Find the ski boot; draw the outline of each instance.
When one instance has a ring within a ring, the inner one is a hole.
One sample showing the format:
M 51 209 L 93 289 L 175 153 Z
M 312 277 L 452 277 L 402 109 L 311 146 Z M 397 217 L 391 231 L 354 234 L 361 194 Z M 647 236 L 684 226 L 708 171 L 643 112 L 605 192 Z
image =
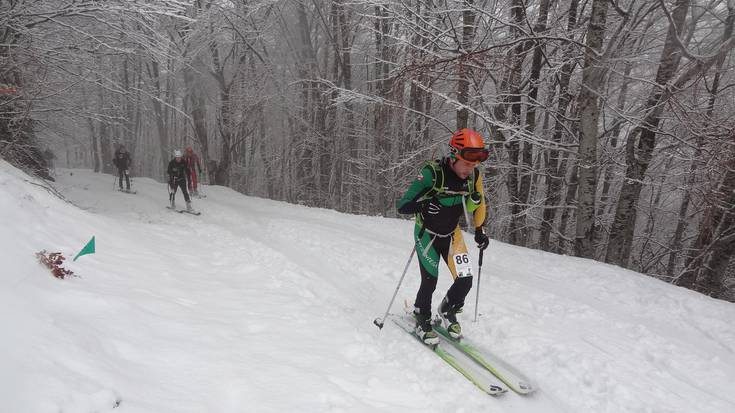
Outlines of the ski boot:
M 461 327 L 457 319 L 457 314 L 462 312 L 462 306 L 456 306 L 450 305 L 446 296 L 441 302 L 439 306 L 438 312 L 442 321 L 444 322 L 444 326 L 451 337 L 457 340 L 462 339 L 462 334 Z
M 187 202 L 186 205 L 186 211 L 191 213 L 195 212 L 194 211 L 191 205 L 191 202 Z
M 171 199 L 170 204 L 171 204 L 170 206 L 172 210 L 176 210 L 175 200 L 173 199 Z
M 440 340 L 437 333 L 433 329 L 431 323 L 431 314 L 424 314 L 420 312 L 416 309 L 413 314 L 416 321 L 415 329 L 415 333 L 421 340 L 425 344 L 432 347 L 438 345 Z

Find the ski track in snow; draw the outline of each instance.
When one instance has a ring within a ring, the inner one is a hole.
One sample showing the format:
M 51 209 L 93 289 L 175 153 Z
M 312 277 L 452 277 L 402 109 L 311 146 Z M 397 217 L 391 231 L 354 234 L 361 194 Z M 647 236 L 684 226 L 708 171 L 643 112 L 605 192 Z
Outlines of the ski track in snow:
M 2 350 L 0 360 L 0 412 L 377 412 L 683 412 L 735 412 L 735 397 L 730 390 L 735 380 L 735 307 L 614 266 L 492 242 L 485 254 L 481 286 L 479 323 L 473 323 L 475 289 L 470 292 L 462 319 L 466 335 L 514 366 L 541 390 L 525 397 L 510 392 L 495 399 L 484 394 L 437 357 L 388 322 L 381 332 L 371 322 L 383 314 L 410 252 L 412 221 L 353 215 L 245 196 L 223 187 L 204 186 L 208 198 L 192 200 L 201 217 L 167 211 L 166 185 L 142 177 L 134 180 L 135 195 L 112 191 L 111 176 L 80 170 L 60 170 L 55 186 L 73 206 L 24 181 L 31 179 L 0 160 L 0 204 L 5 232 L 0 247 L 11 260 L 0 287 Z M 39 249 L 62 251 L 69 259 L 64 265 L 81 277 L 55 280 L 32 257 Z M 401 312 L 404 300 L 411 303 L 420 280 L 415 257 L 392 311 Z M 98 252 L 71 263 L 71 257 L 95 234 Z M 451 281 L 447 268 L 442 266 L 433 304 L 438 304 Z

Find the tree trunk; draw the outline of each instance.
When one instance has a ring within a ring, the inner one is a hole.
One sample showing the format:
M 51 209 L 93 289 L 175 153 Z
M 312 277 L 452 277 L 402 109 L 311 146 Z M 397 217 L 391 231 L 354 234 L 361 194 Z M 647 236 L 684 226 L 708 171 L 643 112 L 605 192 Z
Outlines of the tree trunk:
M 135 80 L 135 73 L 133 73 L 133 79 L 131 80 L 130 56 L 125 56 L 121 70 L 122 86 L 125 93 L 121 98 L 121 106 L 123 107 L 125 117 L 122 123 L 122 144 L 124 144 L 132 156 L 135 156 L 136 145 L 134 129 L 135 121 L 135 108 L 137 106 L 133 100 L 133 89 L 132 84 Z
M 523 204 L 519 218 L 521 245 L 527 246 L 530 241 L 530 230 L 528 226 L 528 216 L 533 170 L 533 146 L 530 140 L 525 140 L 522 146 L 520 175 L 518 193 L 518 198 Z M 533 136 L 536 132 L 536 109 L 538 105 L 538 91 L 544 50 L 543 43 L 536 40 L 533 44 L 533 52 L 530 73 L 528 82 L 530 87 L 527 97 L 525 128 L 528 136 Z M 543 36 L 547 30 L 547 23 L 550 0 L 541 0 L 539 4 L 539 13 L 534 30 L 535 36 Z M 525 11 L 523 16 L 527 19 Z
M 88 123 L 90 132 L 91 144 L 91 156 L 93 160 L 93 172 L 98 173 L 102 171 L 102 164 L 100 152 L 99 137 L 94 126 L 94 121 L 88 118 Z
M 527 200 L 522 199 L 519 186 L 520 177 L 523 173 L 523 166 L 519 164 L 520 160 L 521 140 L 515 133 L 516 136 L 510 138 L 507 143 L 507 148 L 510 166 L 507 180 L 507 184 L 511 208 L 511 213 L 509 233 L 509 243 L 522 246 L 526 244 L 527 229 L 523 226 L 524 220 L 522 216 L 525 212 Z M 509 102 L 511 111 L 511 118 L 508 123 L 517 126 L 520 130 L 521 114 L 521 79 L 522 67 L 526 52 L 524 42 L 520 42 L 512 51 L 508 85 Z M 512 0 L 510 12 L 515 25 L 512 29 L 514 39 L 520 38 L 525 35 L 519 28 L 523 26 L 525 19 L 525 8 L 522 0 Z
M 541 227 L 540 242 L 541 250 L 550 251 L 550 235 L 554 226 L 558 206 L 561 196 L 563 171 L 559 171 L 559 151 L 553 147 L 549 150 L 546 171 L 546 199 Z M 575 62 L 573 58 L 574 47 L 570 43 L 564 50 L 564 62 L 559 80 L 559 98 L 555 123 L 552 139 L 553 145 L 560 145 L 563 141 L 563 135 L 566 126 L 563 121 L 566 117 L 571 97 L 569 90 L 569 85 Z M 572 33 L 577 24 L 577 11 L 579 0 L 572 0 L 569 8 L 568 17 L 567 32 Z
M 320 144 L 322 140 L 319 131 L 322 107 L 321 96 L 321 90 L 316 80 L 320 77 L 316 52 L 311 40 L 311 30 L 306 8 L 303 3 L 298 3 L 296 8 L 297 24 L 296 53 L 299 58 L 297 64 L 297 71 L 301 89 L 301 108 L 300 119 L 295 120 L 294 138 L 298 172 L 295 182 L 299 189 L 299 201 L 315 204 L 322 189 L 321 163 L 328 160 L 322 158 Z
M 164 164 L 171 158 L 168 135 L 168 129 L 165 120 L 165 116 L 162 103 L 163 95 L 161 88 L 160 71 L 158 62 L 152 59 L 148 66 L 148 72 L 149 76 L 153 82 L 154 90 L 155 95 L 151 99 L 153 106 L 158 135 L 158 139 L 161 161 Z
M 326 134 L 334 140 L 331 155 L 333 160 L 329 178 L 330 207 L 347 212 L 351 203 L 350 195 L 346 178 L 352 175 L 352 160 L 358 158 L 357 149 L 358 141 L 353 138 L 354 132 L 354 107 L 349 101 L 344 103 L 344 107 L 340 112 L 337 100 L 340 92 L 334 87 L 330 103 L 331 120 L 330 131 Z M 333 73 L 333 82 L 347 91 L 352 91 L 352 70 L 351 59 L 352 49 L 350 32 L 351 18 L 345 7 L 345 0 L 333 0 L 332 5 L 332 37 L 334 42 Z
M 458 86 L 457 99 L 461 106 L 457 111 L 457 130 L 468 127 L 468 111 L 467 107 L 469 104 L 469 87 L 470 69 L 466 63 L 466 57 L 461 55 L 458 61 Z M 474 0 L 465 0 L 465 7 L 462 12 L 463 18 L 462 38 L 460 47 L 461 53 L 466 53 L 470 51 L 474 39 L 476 14 L 473 9 Z
M 102 172 L 109 174 L 113 173 L 112 157 L 113 153 L 111 148 L 110 135 L 110 131 L 111 127 L 104 121 L 101 121 L 99 131 L 99 151 L 101 159 Z
M 206 121 L 207 115 L 207 108 L 203 93 L 196 84 L 193 69 L 188 65 L 184 70 L 184 81 L 190 116 L 194 133 L 194 137 L 199 146 L 199 153 L 200 159 L 205 169 L 208 170 L 208 166 L 210 162 L 209 145 L 209 140 Z
M 709 214 L 713 217 L 708 228 L 704 232 L 711 233 L 711 240 L 704 251 L 700 266 L 690 267 L 690 271 L 697 272 L 695 288 L 699 291 L 717 298 L 735 300 L 735 296 L 728 289 L 726 284 L 727 278 L 726 269 L 735 253 L 735 154 L 730 153 L 729 160 L 725 163 L 723 176 L 716 190 L 712 195 L 714 201 L 711 207 L 714 211 Z M 731 142 L 735 143 L 735 132 L 731 137 Z
M 677 257 L 681 251 L 683 235 L 688 225 L 687 213 L 691 199 L 691 195 L 696 179 L 696 175 L 704 143 L 701 137 L 696 138 L 696 147 L 685 186 L 685 190 L 679 210 L 677 225 L 670 246 L 671 250 L 667 267 L 667 274 L 673 277 L 677 263 Z M 723 54 L 715 64 L 715 72 L 710 90 L 710 97 L 708 103 L 708 107 L 704 121 L 708 123 L 713 120 L 714 110 L 720 82 L 723 65 L 727 55 Z M 696 271 L 690 268 L 677 278 L 672 278 L 675 284 L 689 288 L 693 288 L 696 280 Z M 730 7 L 728 16 L 723 34 L 723 43 L 729 40 L 733 34 L 733 27 L 735 23 L 735 7 Z M 705 244 L 696 242 L 690 249 L 698 254 Z M 709 235 L 700 233 L 696 241 L 704 241 Z M 691 259 L 687 263 L 687 267 L 691 263 Z M 704 228 L 706 233 L 709 229 Z
M 689 207 L 691 200 L 691 192 L 693 189 L 697 174 L 698 164 L 701 153 L 702 142 L 698 139 L 697 146 L 694 152 L 694 155 L 690 165 L 689 172 L 684 189 L 685 191 L 679 209 L 677 219 L 677 224 L 671 242 L 669 246 L 670 250 L 666 274 L 673 277 L 677 263 L 678 257 L 681 252 L 682 242 L 683 236 L 688 226 L 688 219 L 687 219 Z M 691 288 L 695 280 L 684 277 L 674 281 L 676 284 Z
M 375 10 L 375 29 L 376 51 L 379 59 L 374 65 L 376 81 L 378 96 L 390 100 L 394 89 L 394 80 L 390 77 L 391 64 L 394 60 L 394 41 L 392 37 L 392 22 L 384 5 L 376 5 Z M 388 105 L 377 105 L 374 114 L 374 156 L 377 160 L 376 169 L 383 169 L 382 166 L 389 162 L 392 149 L 392 140 L 390 134 L 395 110 Z M 375 190 L 378 194 L 375 200 L 377 204 L 375 208 L 385 215 L 392 209 L 391 202 L 392 194 L 389 190 L 392 183 L 385 171 L 375 170 L 374 174 Z
M 603 85 L 606 69 L 602 67 L 605 63 L 598 59 L 603 43 L 606 21 L 608 1 L 604 0 L 593 0 L 585 50 L 585 60 L 582 75 L 582 85 L 578 99 L 578 103 L 580 110 L 580 127 L 578 157 L 579 172 L 578 181 L 578 201 L 575 242 L 575 255 L 579 257 L 594 258 L 594 237 L 595 207 L 597 184 L 597 146 L 600 109 L 598 97 Z
M 642 183 L 651 160 L 656 142 L 656 134 L 663 109 L 664 88 L 676 72 L 681 58 L 681 51 L 677 51 L 677 43 L 683 29 L 690 1 L 686 0 L 676 0 L 675 6 L 672 13 L 673 24 L 669 25 L 668 33 L 661 56 L 654 87 L 642 112 L 646 115 L 640 124 L 631 132 L 626 143 L 627 154 L 626 159 L 627 166 L 625 179 L 619 196 L 614 220 L 611 229 L 605 261 L 612 264 L 627 266 L 631 250 L 637 214 L 636 207 L 642 187 Z M 640 138 L 636 147 L 636 139 L 639 134 Z
M 623 121 L 623 115 L 627 98 L 630 76 L 633 65 L 631 62 L 626 62 L 622 78 L 622 85 L 618 96 L 617 105 L 616 103 L 618 113 L 622 114 L 616 118 L 615 123 L 610 133 L 609 146 L 614 157 L 618 144 L 619 137 Z M 615 166 L 615 160 L 611 159 L 607 167 L 601 173 L 603 181 L 600 199 L 597 209 L 597 216 L 603 215 L 606 211 L 606 206 L 609 202 L 610 197 L 609 192 L 611 188 L 613 172 L 612 170 Z M 595 234 L 598 238 L 602 231 L 596 230 Z
M 578 167 L 579 163 L 574 159 L 569 159 L 568 163 L 572 164 L 572 168 L 569 174 L 569 180 L 565 196 L 564 207 L 561 218 L 559 229 L 559 238 L 555 252 L 557 253 L 566 254 L 569 249 L 569 239 L 566 239 L 568 223 L 575 212 L 577 208 L 577 202 L 576 197 L 578 186 Z

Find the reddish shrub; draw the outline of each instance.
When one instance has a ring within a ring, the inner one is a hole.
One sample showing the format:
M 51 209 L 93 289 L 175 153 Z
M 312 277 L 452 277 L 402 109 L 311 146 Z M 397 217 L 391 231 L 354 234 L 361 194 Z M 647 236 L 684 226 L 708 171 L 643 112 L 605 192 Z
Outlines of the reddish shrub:
M 65 269 L 61 266 L 66 258 L 59 252 L 49 253 L 45 250 L 41 250 L 35 254 L 41 264 L 42 264 L 51 270 L 52 275 L 58 278 L 63 279 L 67 276 L 74 276 L 74 273 L 70 270 Z

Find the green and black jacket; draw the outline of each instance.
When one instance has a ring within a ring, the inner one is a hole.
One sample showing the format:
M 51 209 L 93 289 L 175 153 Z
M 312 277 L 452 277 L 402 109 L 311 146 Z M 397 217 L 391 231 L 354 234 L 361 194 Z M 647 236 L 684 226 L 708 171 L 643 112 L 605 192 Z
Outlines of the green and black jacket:
M 418 177 L 411 183 L 407 191 L 397 203 L 398 213 L 407 214 L 416 214 L 416 226 L 423 226 L 428 232 L 443 236 L 448 236 L 458 227 L 460 217 L 466 212 L 473 213 L 474 228 L 483 226 L 486 218 L 486 206 L 481 174 L 478 168 L 466 179 L 459 178 L 451 168 L 449 158 L 429 162 L 423 166 Z

